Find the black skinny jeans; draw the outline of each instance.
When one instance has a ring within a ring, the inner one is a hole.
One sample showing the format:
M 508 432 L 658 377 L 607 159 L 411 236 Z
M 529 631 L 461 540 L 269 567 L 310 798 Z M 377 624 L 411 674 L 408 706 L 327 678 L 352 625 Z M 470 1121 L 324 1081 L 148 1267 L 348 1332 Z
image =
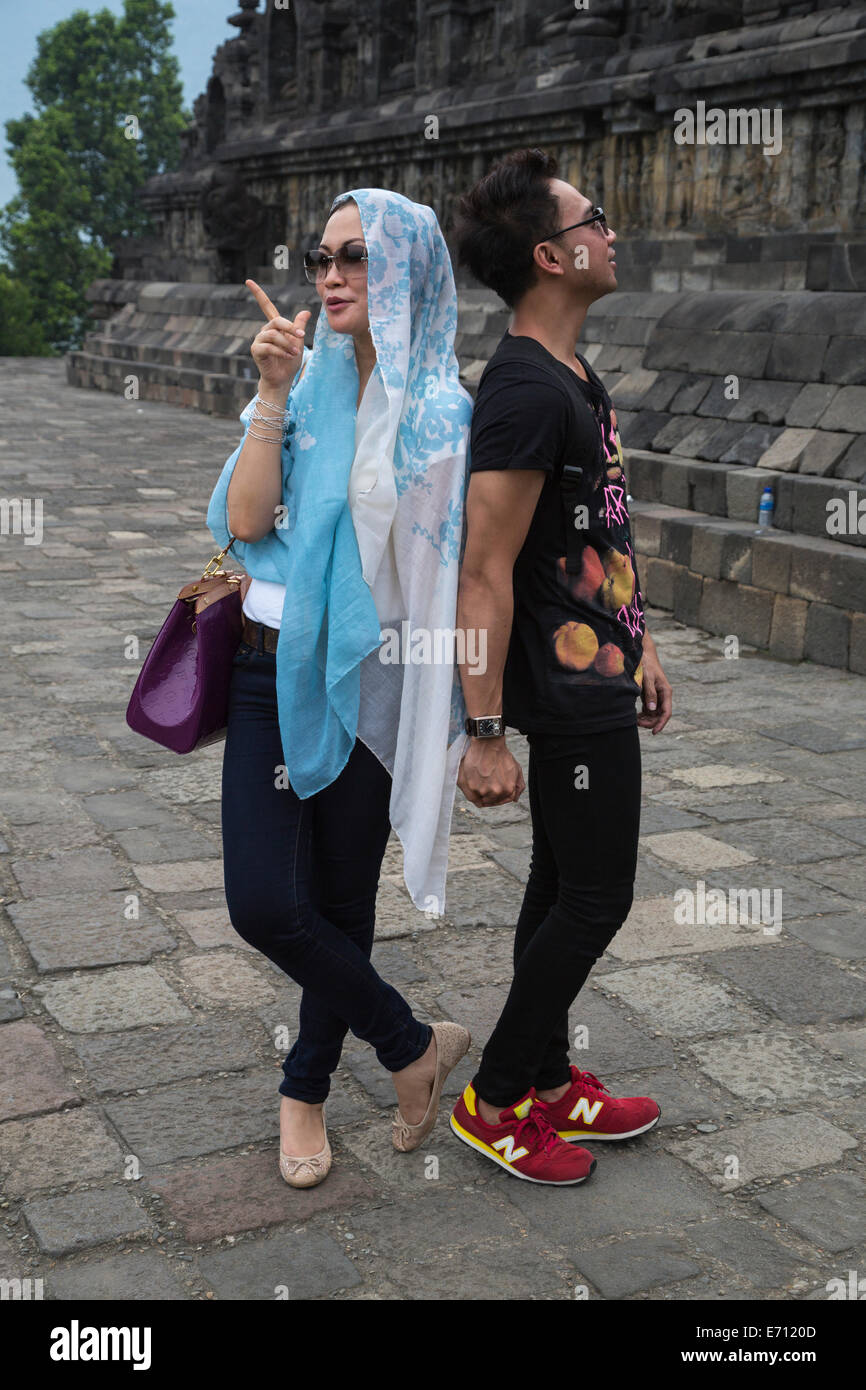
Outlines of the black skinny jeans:
M 222 778 L 222 817 L 225 894 L 234 930 L 302 986 L 298 1036 L 284 1063 L 280 1094 L 313 1104 L 326 1100 L 348 1029 L 375 1048 L 378 1061 L 390 1072 L 402 1070 L 426 1052 L 433 1031 L 415 1018 L 406 1000 L 380 977 L 370 962 L 374 934 L 376 894 L 381 864 L 390 830 L 389 813 L 391 775 L 359 739 L 342 771 L 331 785 L 302 801 L 291 787 L 275 785 L 284 757 L 277 716 L 275 655 L 242 643 L 234 657 Z
M 592 968 L 630 912 L 632 906 L 640 818 L 641 776 L 639 733 L 637 725 L 565 738 L 530 734 L 528 787 L 533 836 L 530 872 L 516 929 L 513 980 L 503 1011 L 486 1046 L 472 1085 L 482 1100 L 503 1110 L 524 1097 L 531 1087 L 545 1091 L 570 1082 L 568 1010 Z M 579 764 L 588 768 L 588 785 L 577 789 L 575 769 Z

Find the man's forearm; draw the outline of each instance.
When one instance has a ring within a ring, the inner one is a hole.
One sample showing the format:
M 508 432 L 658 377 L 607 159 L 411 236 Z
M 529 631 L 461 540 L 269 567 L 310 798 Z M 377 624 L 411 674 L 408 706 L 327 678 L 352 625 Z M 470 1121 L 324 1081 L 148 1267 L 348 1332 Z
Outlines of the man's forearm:
M 502 713 L 502 696 L 503 676 L 513 623 L 513 600 L 512 577 L 490 572 L 482 572 L 470 575 L 464 572 L 460 579 L 457 604 L 457 627 L 464 632 L 464 654 L 485 652 L 486 662 L 475 664 L 465 660 L 458 663 L 467 713 L 471 717 Z M 486 634 L 486 650 L 481 644 L 480 633 Z M 469 641 L 470 632 L 476 640 Z
M 229 529 L 242 541 L 257 541 L 274 529 L 277 508 L 282 496 L 281 441 L 264 439 L 248 431 L 231 477 L 227 493 Z M 290 386 L 276 388 L 267 386 L 259 381 L 258 397 L 284 411 Z

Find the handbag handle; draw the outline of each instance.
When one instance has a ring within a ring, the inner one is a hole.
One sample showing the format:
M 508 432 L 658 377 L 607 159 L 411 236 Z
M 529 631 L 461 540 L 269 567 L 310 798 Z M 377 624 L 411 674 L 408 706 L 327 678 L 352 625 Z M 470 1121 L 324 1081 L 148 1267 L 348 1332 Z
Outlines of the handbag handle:
M 219 552 L 211 557 L 201 577 L 205 579 L 212 576 L 219 568 L 225 555 L 233 545 L 236 539 L 233 535 L 228 544 Z

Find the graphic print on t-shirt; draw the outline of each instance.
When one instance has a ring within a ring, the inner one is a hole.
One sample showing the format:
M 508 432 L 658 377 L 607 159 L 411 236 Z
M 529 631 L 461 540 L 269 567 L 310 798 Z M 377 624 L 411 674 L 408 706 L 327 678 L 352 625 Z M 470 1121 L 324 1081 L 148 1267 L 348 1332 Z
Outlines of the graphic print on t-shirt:
M 605 681 L 628 673 L 640 689 L 643 667 L 629 662 L 644 631 L 642 593 L 638 587 L 627 505 L 627 482 L 614 410 L 606 411 L 603 399 L 596 399 L 595 407 L 585 402 L 598 421 L 601 444 L 600 464 L 587 497 L 573 503 L 578 494 L 573 488 L 568 494 L 574 514 L 566 523 L 584 536 L 576 560 L 563 555 L 556 560 L 558 579 L 581 612 L 579 619 L 570 619 L 556 627 L 550 636 L 558 665 L 588 682 Z M 571 537 L 575 551 L 578 547 L 575 538 Z M 611 616 L 618 626 L 611 628 Z
M 586 360 L 575 353 L 584 375 L 554 357 L 537 339 L 505 333 L 480 379 L 472 420 L 471 471 L 537 469 L 546 475 L 523 545 L 514 563 L 512 630 L 503 675 L 503 713 L 506 726 L 528 733 L 564 734 L 597 732 L 634 724 L 641 679 L 643 616 L 640 587 L 629 522 L 627 486 L 612 405 L 601 380 Z

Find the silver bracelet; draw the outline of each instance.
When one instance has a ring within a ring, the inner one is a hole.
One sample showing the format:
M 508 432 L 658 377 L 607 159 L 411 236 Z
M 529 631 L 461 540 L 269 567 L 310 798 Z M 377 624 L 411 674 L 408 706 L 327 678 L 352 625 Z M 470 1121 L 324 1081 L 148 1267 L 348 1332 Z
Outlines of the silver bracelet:
M 281 444 L 285 437 L 288 421 L 288 410 L 271 402 L 261 400 L 258 395 L 254 398 L 253 409 L 250 419 L 249 433 L 260 440 Z M 257 425 L 262 426 L 266 432 L 262 433 L 253 427 Z

